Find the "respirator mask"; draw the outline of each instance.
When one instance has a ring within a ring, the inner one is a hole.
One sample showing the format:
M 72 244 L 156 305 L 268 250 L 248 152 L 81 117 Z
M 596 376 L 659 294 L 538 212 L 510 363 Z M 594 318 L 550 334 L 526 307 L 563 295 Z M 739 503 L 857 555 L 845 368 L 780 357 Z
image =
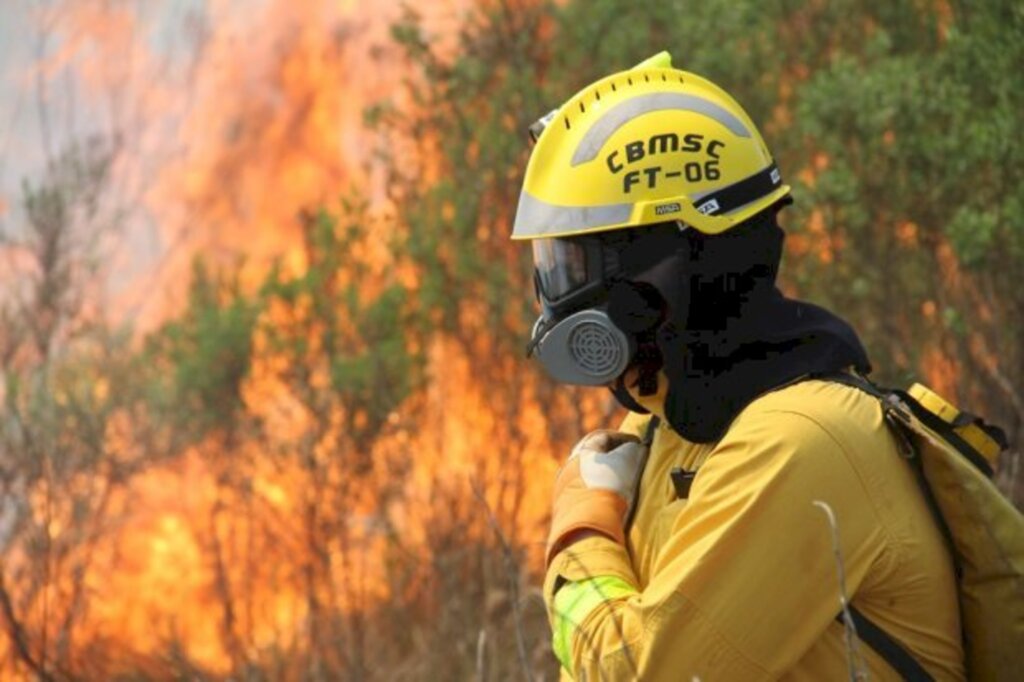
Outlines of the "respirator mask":
M 620 273 L 620 266 L 614 249 L 605 248 L 598 236 L 584 235 L 579 237 L 539 239 L 532 242 L 535 269 L 534 276 L 535 292 L 543 310 L 533 327 L 527 354 L 536 357 L 551 377 L 562 383 L 591 386 L 610 384 L 625 371 L 636 348 L 631 339 L 613 323 L 607 312 L 606 300 L 609 287 Z
M 636 360 L 643 346 L 643 330 L 652 328 L 660 321 L 662 312 L 658 304 L 650 304 L 637 294 L 631 276 L 665 254 L 665 248 L 673 248 L 680 228 L 674 226 L 636 229 L 559 238 L 532 240 L 535 270 L 534 275 L 535 292 L 543 310 L 533 327 L 527 352 L 538 359 L 551 377 L 562 383 L 587 386 L 603 386 L 615 383 Z

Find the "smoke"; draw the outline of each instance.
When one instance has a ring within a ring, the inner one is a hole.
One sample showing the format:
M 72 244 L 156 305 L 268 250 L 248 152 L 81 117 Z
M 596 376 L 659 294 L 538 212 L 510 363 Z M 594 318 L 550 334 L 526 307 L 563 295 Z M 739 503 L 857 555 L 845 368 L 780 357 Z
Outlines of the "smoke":
M 140 335 L 181 311 L 196 254 L 214 265 L 238 267 L 243 292 L 255 289 L 275 262 L 292 277 L 308 268 L 308 214 L 350 199 L 367 202 L 371 229 L 348 256 L 368 267 L 360 294 L 372 299 L 389 265 L 409 287 L 416 275 L 393 264 L 387 246 L 392 226 L 372 139 L 362 122 L 366 107 L 384 101 L 395 111 L 413 105 L 403 99 L 405 73 L 388 34 L 401 4 L 317 2 L 199 2 L 160 6 L 109 0 L 67 0 L 19 10 L 20 23 L 32 27 L 12 91 L 32 116 L 17 119 L 17 147 L 32 150 L 5 172 L 17 176 L 39 173 L 81 140 L 100 140 L 110 152 L 100 220 L 81 225 L 102 264 L 103 290 L 91 304 L 94 314 L 132 323 Z M 366 489 L 346 487 L 351 475 L 344 467 L 354 442 L 344 433 L 344 410 L 331 404 L 315 417 L 287 383 L 291 372 L 269 343 L 256 339 L 252 373 L 241 389 L 245 416 L 266 426 L 263 433 L 212 436 L 166 463 L 157 463 L 112 494 L 107 513 L 120 521 L 115 531 L 91 548 L 90 569 L 78 578 L 87 603 L 78 637 L 94 647 L 126 648 L 139 658 L 176 648 L 207 671 L 228 672 L 268 647 L 320 646 L 311 627 L 323 602 L 346 614 L 382 604 L 394 590 L 373 568 L 382 560 L 387 523 L 401 529 L 401 548 L 429 565 L 434 548 L 488 532 L 471 494 L 474 489 L 540 549 L 547 496 L 522 499 L 527 475 L 548 481 L 555 468 L 535 379 L 505 359 L 499 370 L 518 384 L 509 397 L 489 394 L 459 345 L 439 338 L 426 349 L 428 384 L 396 410 L 372 449 L 357 456 L 372 463 Z M 345 495 L 317 502 L 335 526 L 333 534 L 311 539 L 301 534 L 313 471 Z M 435 2 L 421 9 L 429 36 L 449 43 L 466 1 Z M 132 449 L 132 415 L 120 414 L 105 435 L 111 451 Z M 266 311 L 266 325 L 285 327 L 302 323 L 302 303 Z M 601 410 L 598 399 L 572 406 L 576 414 L 593 422 Z M 42 595 L 74 593 L 75 582 L 64 577 Z M 34 611 L 24 622 L 32 626 L 51 627 Z M 301 452 L 311 467 L 279 454 Z M 511 448 L 517 458 L 513 463 L 495 456 Z M 402 589 L 426 589 L 417 577 Z

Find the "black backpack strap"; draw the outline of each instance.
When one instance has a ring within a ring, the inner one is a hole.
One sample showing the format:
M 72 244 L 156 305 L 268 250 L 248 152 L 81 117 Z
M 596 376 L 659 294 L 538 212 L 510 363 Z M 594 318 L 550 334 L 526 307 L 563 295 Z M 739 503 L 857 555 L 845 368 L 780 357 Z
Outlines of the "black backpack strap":
M 848 610 L 855 627 L 857 636 L 877 653 L 905 680 L 909 682 L 931 682 L 934 678 L 893 638 L 853 606 L 849 605 Z M 845 625 L 842 612 L 835 618 L 841 625 Z
M 660 424 L 660 420 L 659 417 L 653 415 L 648 422 L 644 435 L 641 442 L 649 448 L 652 444 L 657 430 Z
M 949 424 L 925 408 L 915 399 L 904 391 L 893 391 L 904 402 L 918 420 L 930 429 L 938 434 L 951 445 L 966 459 L 987 477 L 991 479 L 994 474 L 993 468 L 985 458 L 973 447 L 969 444 L 954 430 L 955 424 Z M 998 434 L 997 441 L 1001 445 L 1006 442 L 1004 434 L 997 427 L 993 427 Z M 986 433 L 992 436 L 993 432 L 986 429 Z
M 811 378 L 823 381 L 837 383 L 856 388 L 874 397 L 884 401 L 891 392 L 876 385 L 862 376 L 853 373 L 845 372 L 835 372 L 823 374 L 812 375 Z
M 955 424 L 949 424 L 928 410 L 905 390 L 880 388 L 864 378 L 851 373 L 837 372 L 812 377 L 820 380 L 838 383 L 857 388 L 881 400 L 884 407 L 891 409 L 895 408 L 894 399 L 902 407 L 906 407 L 916 419 L 940 436 L 956 449 L 959 453 L 987 477 L 992 479 L 994 472 L 987 460 L 955 431 L 955 427 L 963 424 L 963 419 L 973 421 L 998 443 L 1002 450 L 1007 448 L 1007 441 L 1004 433 L 997 427 L 987 424 L 980 419 L 963 411 Z
M 885 660 L 907 682 L 930 682 L 934 678 L 896 640 L 850 604 L 848 609 L 858 637 Z M 901 391 L 888 390 L 879 387 L 859 375 L 840 372 L 832 374 L 815 376 L 816 379 L 838 383 L 858 389 L 880 400 L 884 412 L 897 409 L 892 401 L 894 396 L 907 405 L 917 417 L 913 406 L 919 406 L 916 400 Z M 911 466 L 929 508 L 947 542 L 951 542 L 950 534 L 922 470 L 920 457 L 912 451 Z M 899 434 L 904 442 L 913 448 L 912 443 L 901 430 L 907 428 L 899 418 L 890 418 L 887 413 L 886 419 Z M 842 611 L 836 617 L 837 622 L 845 626 Z
M 645 447 L 642 461 L 638 473 L 638 478 L 632 501 L 627 513 L 624 523 L 624 530 L 627 536 L 632 525 L 638 505 L 641 491 L 641 483 L 643 474 L 656 433 L 660 423 L 660 419 L 656 416 L 652 415 L 647 424 L 641 442 Z

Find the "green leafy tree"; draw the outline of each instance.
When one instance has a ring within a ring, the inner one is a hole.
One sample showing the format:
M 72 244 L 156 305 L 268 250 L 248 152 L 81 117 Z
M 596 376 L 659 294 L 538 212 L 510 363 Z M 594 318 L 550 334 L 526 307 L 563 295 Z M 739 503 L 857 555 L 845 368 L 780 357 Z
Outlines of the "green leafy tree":
M 525 337 L 530 317 L 526 253 L 503 241 L 508 232 L 527 153 L 524 127 L 588 82 L 638 62 L 663 48 L 672 50 L 676 66 L 705 75 L 734 94 L 763 129 L 797 201 L 782 217 L 791 238 L 783 273 L 783 287 L 801 297 L 823 303 L 850 320 L 863 336 L 882 382 L 904 384 L 921 376 L 956 400 L 1006 426 L 1016 443 L 1024 433 L 1020 279 L 1023 272 L 1021 213 L 1021 144 L 1012 129 L 1021 108 L 1019 66 L 1024 48 L 1024 13 L 1013 3 L 898 3 L 844 0 L 832 3 L 676 2 L 652 3 L 599 0 L 563 3 L 496 3 L 472 13 L 453 58 L 435 52 L 412 15 L 395 32 L 421 76 L 412 86 L 419 113 L 393 126 L 412 139 L 427 134 L 427 150 L 440 154 L 438 180 L 401 185 L 412 252 L 427 274 L 427 291 L 447 308 L 485 301 L 492 320 L 512 320 L 510 326 L 489 328 L 503 337 Z M 502 295 L 493 298 L 476 273 L 508 272 Z M 1007 477 L 1020 468 L 1014 451 L 1003 468 L 1003 488 L 1012 493 L 1018 484 Z M 450 313 L 443 320 L 448 331 L 461 330 Z

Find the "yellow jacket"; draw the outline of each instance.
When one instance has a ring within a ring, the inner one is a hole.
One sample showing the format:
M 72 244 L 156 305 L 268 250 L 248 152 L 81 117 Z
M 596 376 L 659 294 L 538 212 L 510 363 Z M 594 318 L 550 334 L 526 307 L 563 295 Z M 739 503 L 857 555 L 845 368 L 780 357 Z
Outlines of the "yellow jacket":
M 602 536 L 581 540 L 553 558 L 543 587 L 555 630 L 567 631 L 567 657 L 576 680 L 756 680 L 760 679 L 823 680 L 850 679 L 843 627 L 835 619 L 840 609 L 839 582 L 830 526 L 814 500 L 828 503 L 836 515 L 848 594 L 855 606 L 907 649 L 938 680 L 964 679 L 958 607 L 951 561 L 911 471 L 901 457 L 876 400 L 855 389 L 833 383 L 807 380 L 761 396 L 740 413 L 720 442 L 703 445 L 684 441 L 661 419 L 641 482 L 636 514 L 625 548 Z M 605 575 L 614 586 L 590 604 L 559 613 L 553 603 L 556 583 L 579 583 Z M 872 649 L 860 643 L 859 654 L 872 679 L 900 679 Z M 697 471 L 687 499 L 678 499 L 669 474 L 674 467 Z M 642 436 L 648 417 L 631 413 L 620 429 Z M 660 403 L 644 405 L 659 412 Z

